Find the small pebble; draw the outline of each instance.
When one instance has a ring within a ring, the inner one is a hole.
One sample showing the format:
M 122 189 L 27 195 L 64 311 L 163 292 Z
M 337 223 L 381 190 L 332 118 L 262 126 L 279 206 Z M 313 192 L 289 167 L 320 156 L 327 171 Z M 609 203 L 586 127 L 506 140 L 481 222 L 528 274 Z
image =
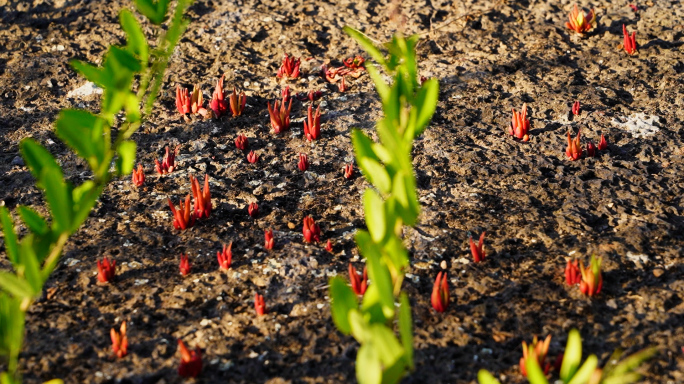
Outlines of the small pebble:
M 19 166 L 24 166 L 24 162 L 22 158 L 20 156 L 16 156 L 12 159 L 11 163 L 12 165 Z
M 661 268 L 655 268 L 653 271 L 653 273 L 655 277 L 659 277 L 663 275 L 664 274 L 664 270 Z
M 447 268 L 447 264 L 445 260 L 443 260 L 440 264 L 440 266 L 441 268 L 446 270 Z

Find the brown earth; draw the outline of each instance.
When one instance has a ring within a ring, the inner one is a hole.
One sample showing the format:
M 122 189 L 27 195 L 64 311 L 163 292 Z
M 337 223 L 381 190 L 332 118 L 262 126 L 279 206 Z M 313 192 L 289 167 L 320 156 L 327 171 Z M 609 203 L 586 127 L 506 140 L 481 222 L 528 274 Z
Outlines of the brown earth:
M 599 16 L 598 29 L 582 39 L 563 28 L 570 2 L 516 1 L 495 4 L 468 0 L 461 2 L 402 1 L 405 33 L 421 33 L 419 74 L 440 79 L 440 103 L 431 125 L 415 144 L 414 161 L 423 211 L 419 226 L 404 233 L 413 258 L 404 287 L 410 296 L 415 325 L 416 369 L 404 383 L 473 383 L 481 367 L 500 375 L 505 383 L 525 383 L 519 372 L 520 342 L 536 336 L 554 335 L 549 356 L 561 353 L 569 329 L 580 328 L 586 352 L 598 354 L 603 365 L 614 348 L 632 352 L 653 345 L 661 351 L 645 368 L 645 383 L 682 383 L 684 332 L 683 230 L 684 10 L 677 1 L 647 1 L 634 12 L 627 3 L 601 0 L 591 4 Z M 331 321 L 326 286 L 329 276 L 345 272 L 349 261 L 362 268 L 352 232 L 364 226 L 360 197 L 367 184 L 360 175 L 348 181 L 342 177 L 343 164 L 354 161 L 349 132 L 355 126 L 370 132 L 381 110 L 367 75 L 353 81 L 344 95 L 318 77 L 318 68 L 325 59 L 338 66 L 343 59 L 363 52 L 341 29 L 345 24 L 361 29 L 377 41 L 387 41 L 398 25 L 388 19 L 392 6 L 385 2 L 265 1 L 197 2 L 188 15 L 193 21 L 177 49 L 155 111 L 135 138 L 149 180 L 138 190 L 128 179 L 112 182 L 84 227 L 72 238 L 44 296 L 28 313 L 26 343 L 20 362 L 27 383 L 59 377 L 70 383 L 179 383 L 177 338 L 202 349 L 205 366 L 199 382 L 274 383 L 353 383 L 357 342 L 338 333 Z M 18 155 L 18 140 L 33 136 L 57 155 L 72 183 L 88 179 L 87 168 L 55 137 L 51 126 L 60 108 L 98 108 L 99 95 L 77 96 L 68 93 L 87 83 L 69 68 L 69 58 L 99 61 L 108 45 L 124 43 L 117 16 L 130 1 L 0 1 L 0 199 L 11 209 L 22 203 L 43 208 L 42 198 Z M 323 139 L 310 145 L 302 136 L 302 121 L 308 102 L 293 104 L 293 129 L 282 137 L 269 133 L 266 102 L 277 97 L 282 87 L 274 75 L 284 52 L 303 57 L 303 79 L 288 83 L 296 92 L 323 89 Z M 187 87 L 199 82 L 208 98 L 218 76 L 225 73 L 227 86 L 244 89 L 250 98 L 243 117 L 185 123 L 174 109 L 173 92 L 177 84 Z M 176 202 L 190 192 L 189 173 L 201 177 L 210 175 L 215 212 L 191 229 L 180 233 L 172 228 L 167 196 Z M 562 273 L 567 256 L 587 258 L 592 252 L 604 257 L 604 290 L 592 300 L 564 284 Z M 565 158 L 566 132 L 581 129 L 584 144 L 606 134 L 610 147 L 598 156 L 571 162 Z M 446 314 L 436 314 L 429 305 L 429 292 L 442 260 L 447 263 L 453 300 Z M 522 144 L 506 134 L 512 110 L 527 102 L 532 120 L 531 141 Z M 302 218 L 312 214 L 334 245 L 334 253 L 302 242 Z M 125 319 L 129 322 L 130 355 L 118 361 L 111 356 L 108 331 Z M 179 170 L 163 178 L 153 174 L 153 160 L 162 156 L 165 145 L 180 145 Z M 120 264 L 118 282 L 105 286 L 96 285 L 96 261 L 108 254 Z M 486 230 L 487 261 L 471 264 L 466 238 Z M 227 273 L 218 271 L 214 252 L 231 240 L 234 245 L 233 268 Z M 621 50 L 622 24 L 638 32 L 639 54 L 631 57 Z M 232 141 L 243 132 L 262 160 L 250 165 Z M 270 314 L 257 319 L 252 305 L 255 291 L 264 294 Z M 178 274 L 180 253 L 190 254 L 193 271 L 186 279 Z M 263 249 L 263 229 L 274 228 L 277 248 L 269 253 Z M 308 153 L 312 165 L 306 174 L 296 169 L 297 153 Z M 261 216 L 251 220 L 245 209 L 252 200 L 259 203 Z M 582 115 L 571 117 L 570 105 L 580 99 Z

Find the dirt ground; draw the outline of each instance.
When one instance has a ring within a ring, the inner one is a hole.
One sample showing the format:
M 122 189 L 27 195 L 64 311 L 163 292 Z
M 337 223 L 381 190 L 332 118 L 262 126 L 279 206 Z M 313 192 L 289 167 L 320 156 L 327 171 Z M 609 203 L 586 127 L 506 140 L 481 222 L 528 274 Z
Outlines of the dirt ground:
M 418 226 L 404 233 L 413 258 L 404 287 L 410 296 L 415 325 L 416 369 L 404 383 L 475 383 L 479 368 L 491 370 L 506 383 L 525 383 L 517 366 L 523 340 L 553 335 L 549 356 L 562 352 L 569 329 L 580 329 L 586 353 L 597 353 L 603 365 L 616 347 L 631 352 L 653 345 L 661 351 L 645 368 L 644 383 L 684 383 L 683 181 L 684 101 L 684 9 L 678 1 L 639 1 L 636 12 L 625 2 L 599 0 L 590 4 L 598 15 L 598 28 L 582 40 L 562 26 L 573 3 L 534 1 L 485 2 L 475 1 L 401 1 L 404 32 L 422 34 L 419 47 L 420 75 L 440 79 L 440 101 L 432 123 L 415 145 L 414 160 L 423 212 Z M 312 1 L 197 1 L 190 10 L 191 24 L 173 57 L 163 91 L 148 122 L 134 137 L 148 180 L 139 190 L 127 178 L 109 185 L 88 221 L 71 240 L 43 298 L 28 313 L 26 343 L 20 362 L 27 384 L 60 377 L 69 383 L 178 383 L 177 338 L 202 349 L 205 368 L 197 382 L 266 383 L 353 383 L 357 342 L 337 332 L 330 318 L 326 281 L 335 274 L 347 275 L 347 265 L 364 266 L 353 243 L 353 231 L 364 226 L 360 197 L 367 184 L 359 174 L 349 181 L 341 177 L 344 164 L 354 161 L 349 132 L 353 126 L 370 131 L 382 110 L 367 74 L 352 82 L 344 94 L 319 76 L 319 67 L 326 59 L 334 63 L 363 52 L 340 28 L 350 24 L 380 42 L 388 40 L 399 25 L 388 20 L 393 7 L 388 2 Z M 77 107 L 97 110 L 100 97 L 67 64 L 72 57 L 98 62 L 109 44 L 124 43 L 116 15 L 129 1 L 0 0 L 0 199 L 10 209 L 25 203 L 45 211 L 40 193 L 18 154 L 18 141 L 33 136 L 58 156 L 69 179 L 78 184 L 88 178 L 87 166 L 54 137 L 52 124 L 60 108 Z M 266 102 L 278 97 L 283 86 L 274 75 L 285 52 L 303 59 L 301 80 L 286 83 L 295 91 L 322 90 L 322 139 L 312 144 L 303 139 L 301 122 L 309 102 L 294 102 L 292 131 L 280 136 L 270 134 Z M 243 117 L 185 123 L 176 111 L 173 98 L 176 85 L 200 84 L 208 99 L 220 74 L 226 75 L 226 87 L 243 89 L 249 97 Z M 190 191 L 189 175 L 209 175 L 215 211 L 186 232 L 173 230 L 167 197 L 176 203 Z M 604 258 L 604 290 L 592 300 L 564 284 L 563 269 L 567 257 L 588 258 L 592 252 Z M 584 144 L 605 135 L 610 146 L 598 156 L 571 162 L 565 157 L 566 133 L 581 129 Z M 431 285 L 445 260 L 453 299 L 446 313 L 436 315 L 429 303 Z M 532 124 L 529 143 L 516 142 L 507 133 L 512 108 L 518 110 L 527 102 Z M 302 242 L 302 218 L 311 214 L 334 245 L 334 253 Z M 123 320 L 128 320 L 130 352 L 123 360 L 112 358 L 108 333 Z M 161 158 L 166 145 L 180 145 L 179 170 L 161 178 L 153 173 L 154 158 Z M 102 287 L 96 283 L 96 260 L 109 255 L 120 263 L 118 281 Z M 468 234 L 478 235 L 486 230 L 487 261 L 476 265 L 470 262 Z M 639 54 L 631 57 L 621 50 L 622 24 L 637 32 Z M 232 142 L 239 133 L 245 133 L 261 161 L 251 165 Z M 215 251 L 233 241 L 233 266 L 229 272 L 218 271 Z M 269 314 L 257 319 L 252 305 L 255 291 L 264 295 Z M 180 253 L 190 254 L 193 273 L 185 278 L 177 272 Z M 270 253 L 263 248 L 263 229 L 274 228 L 277 247 Z M 308 154 L 311 168 L 304 174 L 296 166 L 299 151 Z M 258 201 L 261 216 L 251 220 L 246 205 Z M 569 109 L 579 99 L 582 113 L 573 117 Z

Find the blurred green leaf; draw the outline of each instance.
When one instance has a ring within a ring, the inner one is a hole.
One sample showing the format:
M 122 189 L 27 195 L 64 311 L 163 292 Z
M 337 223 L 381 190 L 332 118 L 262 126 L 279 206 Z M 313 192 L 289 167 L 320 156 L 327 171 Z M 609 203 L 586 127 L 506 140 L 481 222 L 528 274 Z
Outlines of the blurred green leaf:
M 87 160 L 92 170 L 97 170 L 101 165 L 104 160 L 105 154 L 105 144 L 103 134 L 103 126 L 104 122 L 96 116 L 89 112 L 84 110 L 67 109 L 61 111 L 56 123 L 56 133 L 58 137 L 78 153 L 83 158 Z
M 46 188 L 42 182 L 41 176 L 45 168 L 50 168 L 49 173 L 56 173 L 61 178 L 63 177 L 61 169 L 52 155 L 41 145 L 32 139 L 27 138 L 20 141 L 20 150 L 23 158 L 32 174 L 37 180 L 37 186 L 42 189 Z
M 402 344 L 405 351 L 406 358 L 404 358 L 409 369 L 413 369 L 413 343 L 412 320 L 411 309 L 408 297 L 406 293 L 402 292 L 400 297 L 400 301 L 398 321 L 398 326 Z
M 343 333 L 347 335 L 351 333 L 351 328 L 348 315 L 350 310 L 358 308 L 358 300 L 352 289 L 348 286 L 346 281 L 338 276 L 331 278 L 329 292 L 331 300 L 331 311 L 333 320 L 338 329 Z
M 120 23 L 127 36 L 127 46 L 131 52 L 137 55 L 145 67 L 148 60 L 149 48 L 145 36 L 135 16 L 129 10 L 125 9 L 120 12 Z
M 58 232 L 71 232 L 72 214 L 73 207 L 71 193 L 66 183 L 60 175 L 49 169 L 43 169 L 41 179 L 45 185 L 45 194 L 52 216 L 54 228 Z
M 168 7 L 169 0 L 160 0 L 156 2 L 152 0 L 134 0 L 135 5 L 139 12 L 145 16 L 154 24 L 161 24 L 165 19 Z
M 478 373 L 478 380 L 479 384 L 500 384 L 500 383 L 492 374 L 487 371 L 483 369 L 481 369 Z
M 356 367 L 356 376 L 359 384 L 381 384 L 382 376 L 382 366 L 377 352 L 368 344 L 362 344 L 357 352 Z
M 577 329 L 573 328 L 569 333 L 565 351 L 563 357 L 560 373 L 561 380 L 566 383 L 571 379 L 581 364 L 582 354 L 582 344 L 581 337 Z
M 33 292 L 41 292 L 43 285 L 43 281 L 40 270 L 40 266 L 33 248 L 33 244 L 32 237 L 27 236 L 21 241 L 20 248 L 20 253 L 21 263 L 24 267 L 24 272 L 26 280 L 31 287 Z
M 343 29 L 348 35 L 356 40 L 361 46 L 377 63 L 381 65 L 385 65 L 385 61 L 384 56 L 380 50 L 372 43 L 372 41 L 361 32 L 346 25 Z
M 527 378 L 531 384 L 548 384 L 548 383 L 542 370 L 538 363 L 538 359 L 533 346 L 529 346 L 528 353 L 528 357 L 525 362 L 525 366 L 527 373 Z
M 117 149 L 118 156 L 116 161 L 116 165 L 117 171 L 119 176 L 127 175 L 130 174 L 133 169 L 136 156 L 136 143 L 133 141 L 126 140 L 119 145 Z
M 0 288 L 17 298 L 23 299 L 28 298 L 32 298 L 35 293 L 32 288 L 30 284 L 24 279 L 18 278 L 15 274 L 3 271 L 0 271 Z
M 386 194 L 390 192 L 391 181 L 390 177 L 384 167 L 379 162 L 367 157 L 365 157 L 357 160 L 357 163 L 364 174 L 364 175 L 381 193 Z
M 4 237 L 5 248 L 9 259 L 13 266 L 18 263 L 18 249 L 17 236 L 14 229 L 14 224 L 8 210 L 5 206 L 0 206 L 0 222 L 2 225 Z
M 425 82 L 416 95 L 415 108 L 417 109 L 415 125 L 412 127 L 416 130 L 408 133 L 409 138 L 414 138 L 419 136 L 427 126 L 432 118 L 437 106 L 439 94 L 439 84 L 437 80 L 432 78 Z
M 370 77 L 375 85 L 376 90 L 380 98 L 382 103 L 385 104 L 389 96 L 390 88 L 384 81 L 381 75 L 374 65 L 366 62 L 365 67 Z
M 17 209 L 18 212 L 23 221 L 30 230 L 35 234 L 43 236 L 49 234 L 49 228 L 47 222 L 43 219 L 41 215 L 31 208 L 27 206 L 18 206 Z
M 381 243 L 385 236 L 387 231 L 385 219 L 385 211 L 384 202 L 381 196 L 376 193 L 373 189 L 369 188 L 364 191 L 364 208 L 366 223 L 371 237 L 375 243 Z
M 584 363 L 577 371 L 572 377 L 572 379 L 566 384 L 586 384 L 589 380 L 596 369 L 598 365 L 598 358 L 594 355 L 590 355 L 585 361 Z

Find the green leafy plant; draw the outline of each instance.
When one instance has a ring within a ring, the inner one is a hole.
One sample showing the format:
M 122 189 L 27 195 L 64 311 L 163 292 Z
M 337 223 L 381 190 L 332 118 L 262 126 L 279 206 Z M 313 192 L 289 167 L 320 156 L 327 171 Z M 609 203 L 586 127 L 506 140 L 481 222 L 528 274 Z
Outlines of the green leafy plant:
M 356 242 L 367 263 L 370 282 L 359 307 L 357 296 L 342 277 L 333 277 L 330 282 L 331 312 L 335 324 L 342 333 L 352 335 L 361 345 L 357 353 L 356 368 L 357 381 L 364 384 L 395 383 L 413 368 L 412 321 L 408 297 L 401 289 L 405 269 L 409 263 L 409 255 L 402 242 L 403 225 L 415 226 L 420 211 L 411 154 L 414 139 L 427 127 L 436 108 L 439 91 L 438 81 L 432 78 L 419 85 L 415 52 L 418 37 L 395 35 L 385 47 L 389 53 L 387 57 L 361 32 L 345 26 L 345 32 L 355 39 L 378 64 L 394 78 L 391 84 L 385 83 L 377 69 L 371 65 L 365 66 L 382 101 L 384 117 L 375 124 L 380 142 L 375 142 L 360 130 L 354 130 L 352 136 L 357 162 L 364 175 L 373 186 L 365 190 L 363 199 L 367 231 L 357 231 Z M 399 337 L 393 332 L 396 319 Z
M 73 68 L 87 79 L 104 89 L 100 112 L 96 114 L 86 110 L 68 109 L 61 111 L 55 125 L 56 135 L 86 161 L 92 172 L 92 178 L 77 186 L 65 179 L 63 170 L 47 149 L 33 139 L 24 139 L 20 144 L 20 151 L 31 173 L 37 180 L 36 184 L 44 193 L 51 217 L 47 219 L 28 206 L 17 206 L 17 213 L 28 232 L 19 240 L 9 209 L 0 206 L 0 221 L 3 231 L 6 252 L 14 271 L 0 271 L 0 356 L 7 358 L 7 372 L 0 374 L 0 384 L 20 383 L 21 379 L 18 368 L 18 358 L 23 342 L 25 313 L 33 302 L 41 296 L 44 284 L 57 265 L 64 246 L 69 238 L 85 221 L 104 188 L 112 178 L 130 174 L 133 169 L 136 152 L 136 143 L 129 139 L 150 111 L 161 86 L 169 58 L 189 22 L 182 16 L 193 0 L 178 0 L 167 28 L 159 28 L 159 39 L 156 48 L 150 47 L 138 21 L 131 11 L 125 9 L 120 12 L 120 23 L 126 34 L 127 46 L 110 46 L 99 67 L 76 59 L 71 62 Z M 154 24 L 160 24 L 165 21 L 169 0 L 135 0 L 138 10 Z M 125 119 L 117 119 L 117 114 L 123 110 Z M 117 134 L 112 141 L 113 131 Z
M 597 356 L 592 354 L 582 364 L 582 342 L 578 329 L 572 329 L 569 334 L 559 375 L 560 381 L 565 384 L 626 384 L 635 383 L 642 377 L 635 370 L 658 352 L 656 348 L 648 348 L 633 354 L 620 361 L 622 351 L 615 351 L 610 358 L 606 367 L 599 369 Z M 528 355 L 533 357 L 526 360 L 525 366 L 529 383 L 534 384 L 549 384 L 537 360 L 534 346 L 529 346 Z M 499 384 L 498 380 L 486 370 L 480 370 L 478 374 L 479 384 Z

